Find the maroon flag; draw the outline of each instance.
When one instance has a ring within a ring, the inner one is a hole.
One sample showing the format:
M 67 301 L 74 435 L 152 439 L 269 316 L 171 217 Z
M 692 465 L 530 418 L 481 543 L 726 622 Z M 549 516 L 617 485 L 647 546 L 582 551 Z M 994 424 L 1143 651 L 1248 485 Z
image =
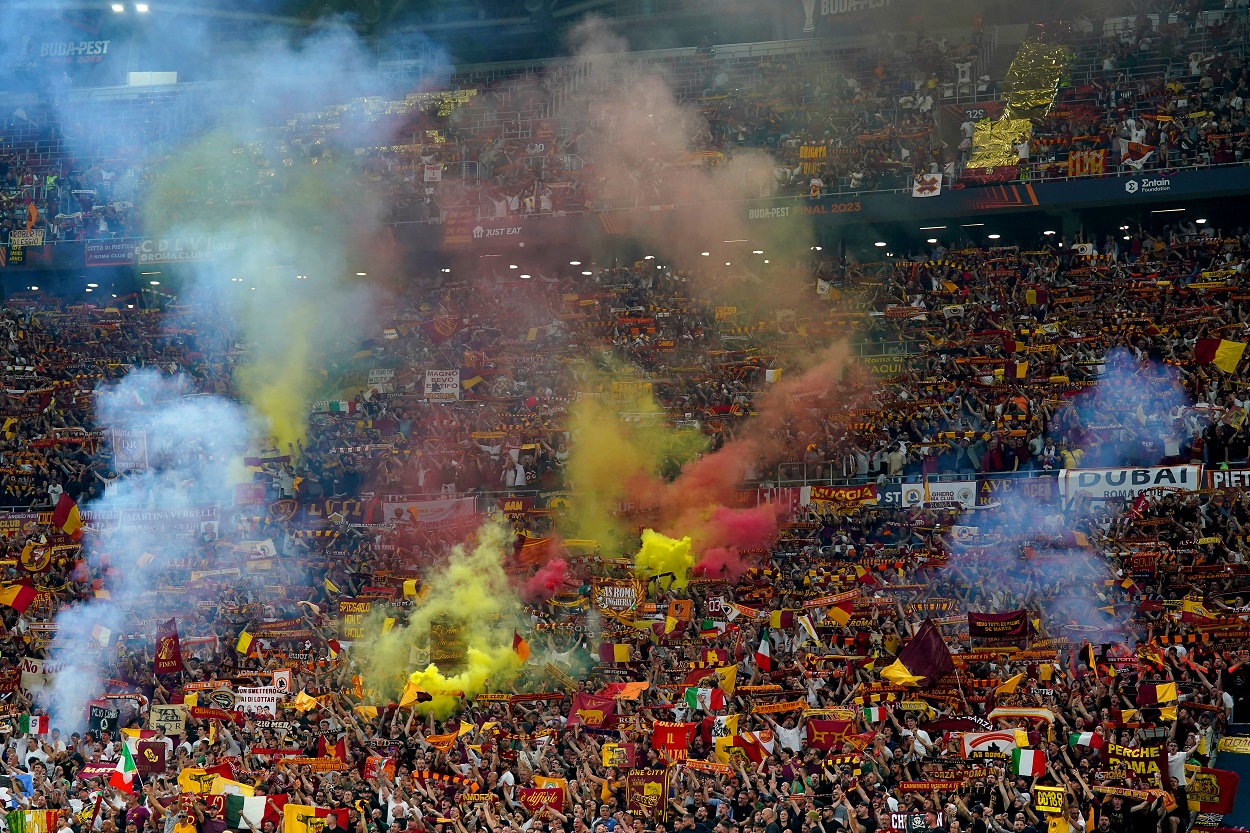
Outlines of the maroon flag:
M 157 631 L 153 667 L 154 672 L 158 674 L 168 674 L 182 672 L 183 664 L 175 618 L 171 619 L 157 627 Z
M 923 685 L 927 687 L 933 685 L 940 678 L 954 670 L 954 664 L 949 650 L 940 632 L 931 619 L 925 619 L 917 633 L 898 655 L 898 660 L 908 669 L 911 674 L 925 678 Z
M 572 709 L 567 722 L 570 727 L 580 725 L 595 729 L 608 729 L 615 723 L 616 711 L 616 702 L 614 698 L 582 693 L 576 693 L 573 698 Z
M 144 741 L 137 742 L 134 760 L 138 773 L 142 775 L 155 774 L 165 774 L 167 767 L 167 747 L 164 741 Z
M 805 724 L 807 747 L 825 751 L 840 747 L 843 740 L 853 727 L 853 722 L 849 720 L 817 719 L 809 719 Z
M 443 346 L 460 328 L 460 320 L 451 316 L 441 316 L 420 324 L 421 329 L 436 346 Z

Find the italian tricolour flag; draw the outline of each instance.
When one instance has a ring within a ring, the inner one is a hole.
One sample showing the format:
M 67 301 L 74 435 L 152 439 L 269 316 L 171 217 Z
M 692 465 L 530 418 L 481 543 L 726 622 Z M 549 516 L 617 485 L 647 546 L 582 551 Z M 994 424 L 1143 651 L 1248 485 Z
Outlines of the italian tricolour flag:
M 1046 760 L 1044 754 L 1038 750 L 1016 748 L 1012 750 L 1012 770 L 1014 774 L 1032 777 L 1039 776 L 1046 772 Z
M 1101 736 L 1093 732 L 1086 732 L 1078 733 L 1074 732 L 1068 734 L 1068 741 L 1070 746 L 1084 746 L 1099 749 L 1105 745 L 1105 741 Z
M 128 743 L 121 743 L 121 755 L 118 760 L 114 771 L 110 777 L 110 786 L 128 793 L 133 792 L 133 783 L 136 776 L 137 769 L 130 751 Z

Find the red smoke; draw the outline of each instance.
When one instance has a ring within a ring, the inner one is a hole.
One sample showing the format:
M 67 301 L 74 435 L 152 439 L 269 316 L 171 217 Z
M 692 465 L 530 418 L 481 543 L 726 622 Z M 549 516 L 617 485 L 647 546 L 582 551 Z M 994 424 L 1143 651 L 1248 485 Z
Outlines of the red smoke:
M 568 573 L 568 564 L 564 559 L 555 558 L 543 565 L 527 582 L 524 591 L 525 597 L 531 601 L 548 599 L 554 595 L 564 586 Z
M 716 579 L 725 579 L 732 583 L 736 583 L 745 573 L 749 566 L 739 555 L 736 549 L 729 547 L 718 547 L 707 550 L 700 561 L 696 565 L 693 570 L 694 576 Z

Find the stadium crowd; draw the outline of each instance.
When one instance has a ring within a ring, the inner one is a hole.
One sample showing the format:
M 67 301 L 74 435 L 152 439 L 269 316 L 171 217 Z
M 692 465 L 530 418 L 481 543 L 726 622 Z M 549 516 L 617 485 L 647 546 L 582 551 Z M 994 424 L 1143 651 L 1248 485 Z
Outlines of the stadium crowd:
M 622 153 L 619 122 L 630 117 L 611 97 L 622 81 L 614 75 L 572 87 L 569 67 L 553 66 L 539 83 L 529 78 L 453 79 L 454 90 L 394 103 L 383 119 L 362 104 L 347 108 L 344 118 L 411 141 L 361 148 L 353 163 L 361 187 L 385 196 L 393 222 L 443 222 L 449 210 L 471 204 L 485 217 L 554 214 L 664 202 L 665 169 L 716 164 L 746 149 L 764 149 L 775 159 L 774 194 L 800 196 L 907 188 L 916 173 L 942 173 L 948 186 L 983 183 L 983 170 L 965 176 L 977 126 L 972 119 L 945 127 L 937 112 L 944 104 L 981 102 L 992 117 L 995 89 L 979 49 L 984 34 L 976 27 L 958 39 L 911 36 L 813 57 L 804 53 L 743 59 L 706 50 L 647 67 L 664 75 L 680 104 L 701 112 L 683 137 L 688 149 L 659 158 Z M 1183 15 L 1168 24 L 1143 14 L 1104 34 L 1055 28 L 1044 36 L 1072 46 L 1069 74 L 1053 107 L 1018 150 L 1018 165 L 998 168 L 993 177 L 1056 178 L 1241 163 L 1247 139 L 1244 15 L 1236 9 L 1212 18 Z M 107 148 L 77 125 L 63 131 L 51 106 L 39 105 L 8 114 L 0 132 L 0 230 L 43 229 L 50 241 L 121 238 L 136 234 L 136 202 L 164 158 L 138 159 L 127 147 Z M 286 171 L 330 154 L 331 140 L 353 129 L 334 114 L 306 114 L 247 148 L 239 159 L 244 175 L 204 184 L 204 200 L 243 200 L 280 189 Z M 638 184 L 629 196 L 603 186 L 606 176 L 617 182 L 625 154 L 650 160 L 623 173 Z
M 307 441 L 249 460 L 258 490 L 190 541 L 184 555 L 155 562 L 158 578 L 125 632 L 101 637 L 110 672 L 88 716 L 55 714 L 43 666 L 57 608 L 97 598 L 122 578 L 97 558 L 82 559 L 59 512 L 7 520 L 6 578 L 34 581 L 35 599 L 7 595 L 0 675 L 6 690 L 9 830 L 196 831 L 344 828 L 355 831 L 678 830 L 763 833 L 848 830 L 1184 830 L 1215 803 L 1189 803 L 1186 764 L 1211 764 L 1223 727 L 1247 695 L 1245 595 L 1247 501 L 1241 491 L 1194 487 L 1105 503 L 1061 494 L 1053 470 L 1200 462 L 1217 471 L 1247 465 L 1244 377 L 1198 347 L 1202 338 L 1244 339 L 1244 235 L 1200 235 L 1180 226 L 1159 237 L 1143 235 L 1104 255 L 1076 255 L 1072 247 L 933 250 L 927 258 L 872 264 L 815 262 L 812 313 L 759 324 L 760 310 L 729 311 L 690 293 L 699 284 L 654 262 L 491 287 L 449 283 L 399 306 L 341 381 L 350 399 L 317 404 Z M 578 443 L 568 421 L 579 396 L 614 396 L 566 358 L 611 352 L 661 401 L 661 421 L 697 426 L 711 437 L 709 452 L 748 425 L 757 399 L 792 348 L 849 323 L 870 342 L 910 345 L 878 374 L 867 359 L 812 403 L 815 422 L 776 427 L 786 450 L 779 468 L 765 460 L 741 493 L 749 503 L 771 494 L 783 511 L 780 531 L 739 565 L 677 581 L 631 579 L 632 542 L 560 542 L 551 531 L 578 492 L 563 471 Z M 101 310 L 25 294 L 5 310 L 5 494 L 11 505 L 48 510 L 92 501 L 127 473 L 96 426 L 90 391 L 140 366 L 187 374 L 200 392 L 229 390 L 221 335 L 162 329 L 161 316 L 131 308 Z M 528 606 L 514 634 L 519 672 L 485 682 L 437 719 L 412 687 L 386 698 L 368 684 L 357 647 L 421 609 L 423 583 L 482 516 L 506 508 L 520 536 L 504 560 Z M 957 502 L 885 499 L 900 481 L 951 472 L 1018 487 L 995 499 Z M 394 507 L 454 500 L 477 495 L 472 516 L 441 525 Z M 464 400 L 426 402 L 426 369 L 458 366 Z M 176 593 L 177 672 L 168 669 L 167 593 Z M 526 582 L 558 554 L 568 571 L 541 591 Z M 848 476 L 847 487 L 785 488 L 802 471 L 817 485 Z M 273 693 L 272 713 L 252 711 L 255 690 Z M 113 773 L 141 763 L 132 793 Z M 485 306 L 478 292 L 519 301 Z M 350 621 L 362 599 L 375 615 Z M 1038 806 L 1049 785 L 1056 813 Z

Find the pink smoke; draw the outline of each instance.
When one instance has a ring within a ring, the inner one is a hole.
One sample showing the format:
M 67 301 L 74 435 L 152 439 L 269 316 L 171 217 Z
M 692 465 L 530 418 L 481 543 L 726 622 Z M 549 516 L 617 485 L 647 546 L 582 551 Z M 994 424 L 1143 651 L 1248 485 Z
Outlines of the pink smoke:
M 727 579 L 731 584 L 737 582 L 747 570 L 749 566 L 739 555 L 737 550 L 731 547 L 718 547 L 707 550 L 700 561 L 695 565 L 693 572 L 695 576 L 716 579 Z
M 524 589 L 524 594 L 527 599 L 532 601 L 548 599 L 554 595 L 564 586 L 568 573 L 568 564 L 564 559 L 554 558 L 542 566 L 527 582 Z

